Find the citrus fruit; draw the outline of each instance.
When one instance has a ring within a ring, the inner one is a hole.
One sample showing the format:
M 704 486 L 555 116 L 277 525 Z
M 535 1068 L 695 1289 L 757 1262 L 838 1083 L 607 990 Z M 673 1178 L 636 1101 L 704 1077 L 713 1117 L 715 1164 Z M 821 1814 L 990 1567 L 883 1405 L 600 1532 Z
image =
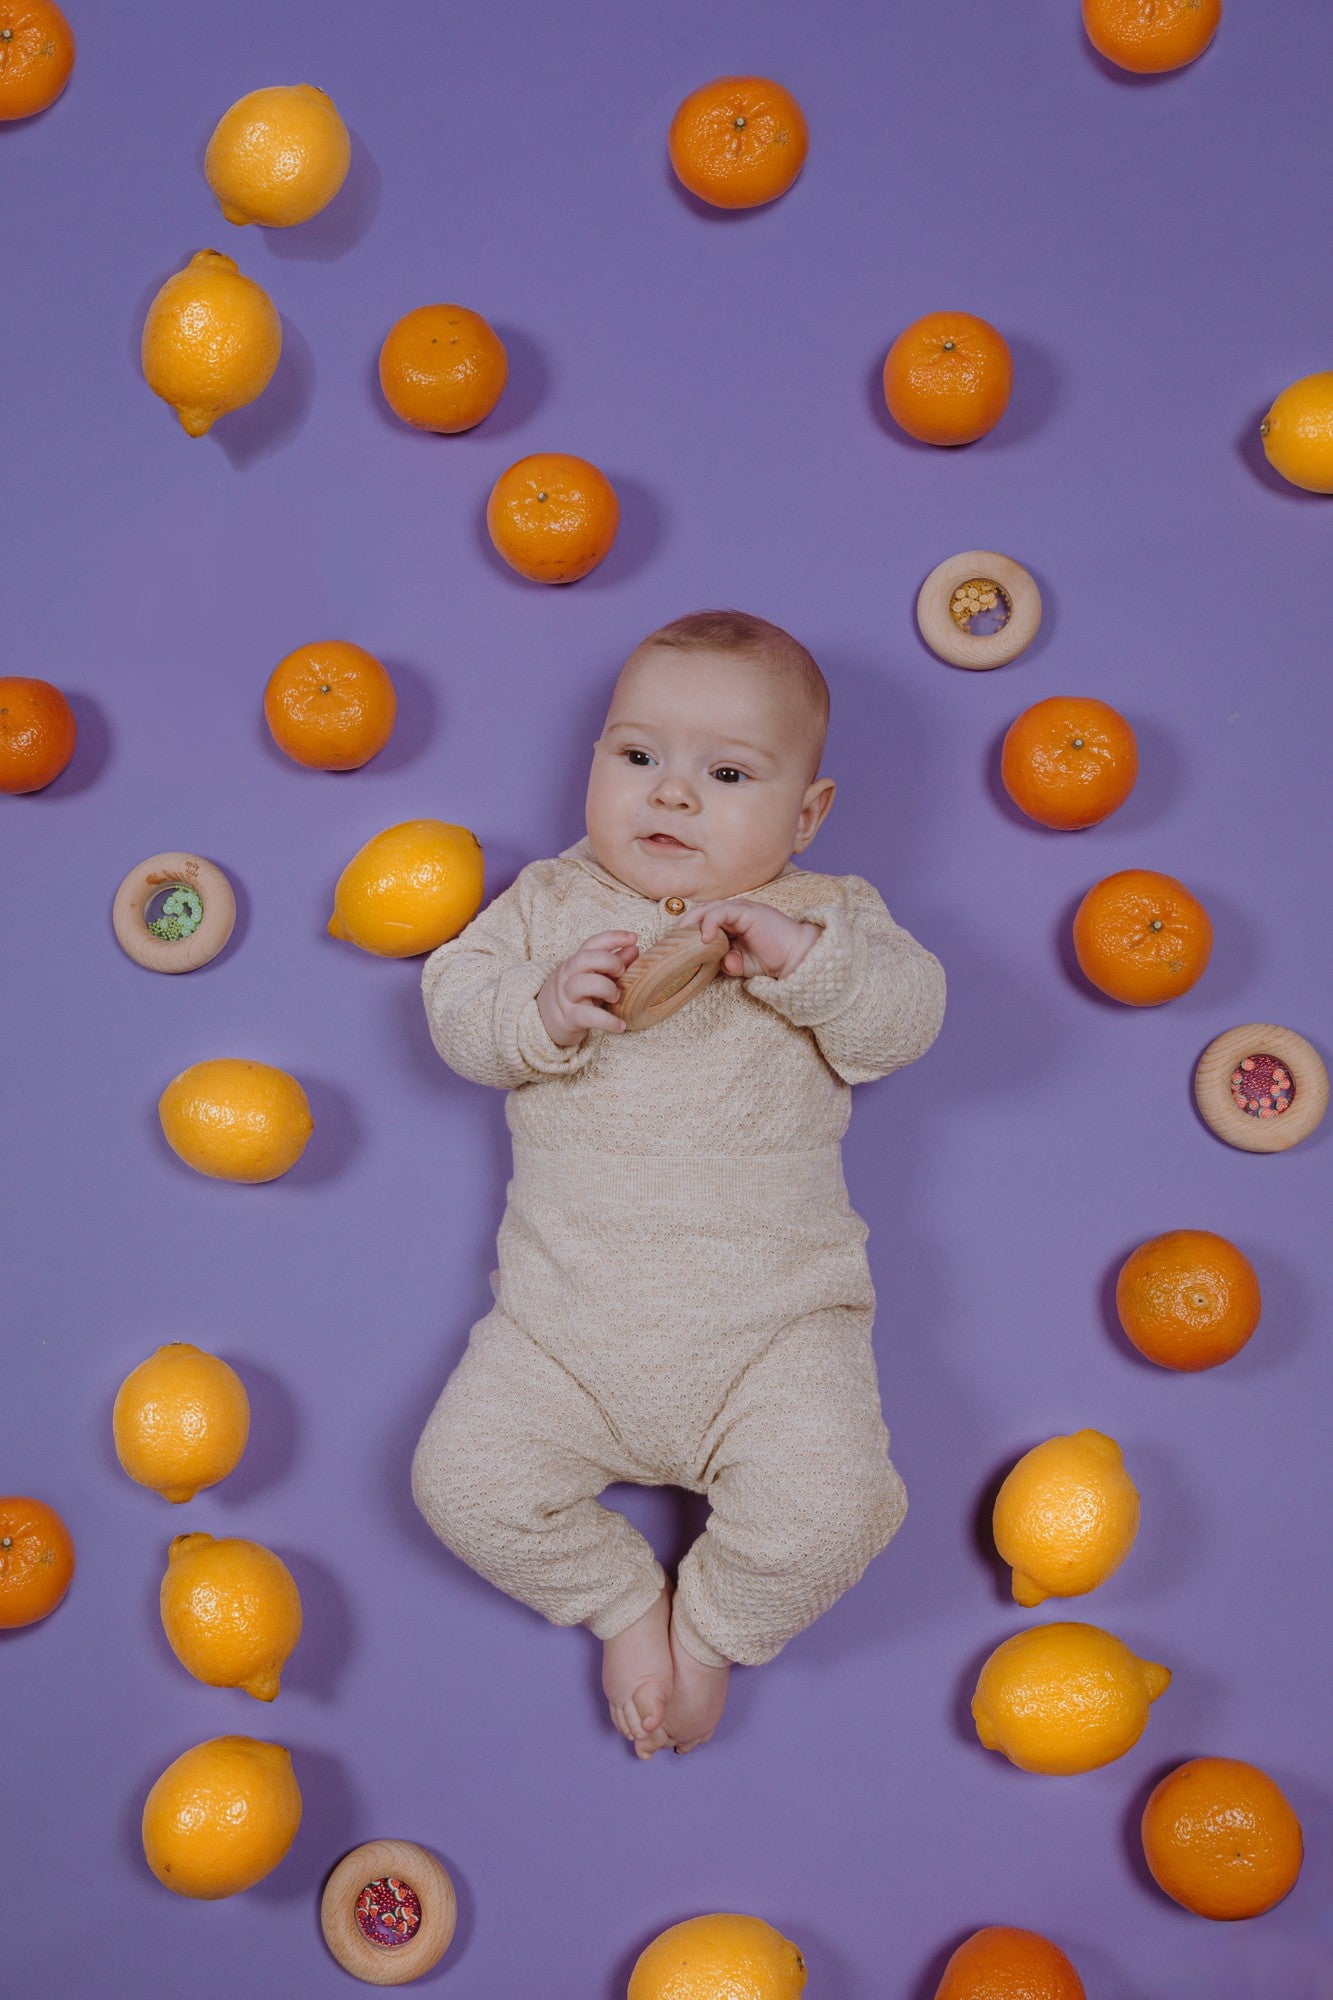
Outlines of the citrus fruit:
M 0 121 L 20 120 L 45 110 L 62 92 L 74 67 L 75 41 L 68 20 L 53 0 L 0 0 Z
M 696 1917 L 671 1926 L 651 1942 L 639 1956 L 630 1977 L 626 2000 L 796 2000 L 806 1986 L 807 1970 L 799 1949 L 763 1920 L 744 1914 L 718 1913 Z
M 150 389 L 174 408 L 184 429 L 192 438 L 205 434 L 220 415 L 250 403 L 264 391 L 278 364 L 282 341 L 281 318 L 264 289 L 239 271 L 233 259 L 211 248 L 196 252 L 187 266 L 167 279 L 148 308 L 141 343 L 142 367 Z
M 1099 53 L 1120 67 L 1138 73 L 1157 73 L 1177 69 L 1196 59 L 1210 43 L 1221 18 L 1223 0 L 1082 0 L 1082 17 L 1087 34 Z
M 1149 1870 L 1163 1891 L 1190 1911 L 1219 1921 L 1259 1916 L 1283 1899 L 1296 1883 L 1304 1855 L 1301 1823 L 1280 1787 L 1260 1768 L 1229 1757 L 1201 1757 L 1182 1764 L 1162 1779 L 1149 1797 L 1140 1822 L 1143 1847 Z
M 42 789 L 60 775 L 73 755 L 77 733 L 74 715 L 62 691 L 44 680 L 23 676 L 0 676 L 0 792 L 18 795 Z
M 174 1537 L 160 1591 L 160 1611 L 166 1636 L 181 1664 L 196 1678 L 210 1686 L 240 1688 L 260 1700 L 271 1701 L 279 1693 L 281 1670 L 302 1632 L 302 1607 L 298 1588 L 288 1568 L 274 1553 L 255 1541 L 196 1533 Z
M 1095 1589 L 1119 1567 L 1135 1541 L 1139 1522 L 1139 1494 L 1125 1470 L 1119 1444 L 1098 1431 L 1086 1429 L 1070 1435 L 1050 1438 L 1024 1455 L 1007 1475 L 993 1506 L 993 1531 L 997 1551 L 1013 1568 L 1012 1589 L 1015 1602 L 1030 1608 L 1052 1597 L 1072 1597 Z
M 1205 971 L 1212 951 L 1213 929 L 1206 910 L 1182 883 L 1168 875 L 1144 869 L 1123 869 L 1089 888 L 1073 918 L 1073 942 L 1079 966 L 1091 983 L 1108 996 L 1131 1006 L 1154 1006 L 1175 998 L 1192 988 Z
M 1049 1940 L 1033 1931 L 1007 1926 L 990 1926 L 979 1930 L 959 1945 L 947 1963 L 934 2000 L 1086 2000 L 1084 1985 L 1068 1956 Z
M 334 912 L 327 926 L 329 936 L 350 942 L 375 955 L 398 958 L 427 953 L 461 930 L 480 909 L 484 890 L 484 859 L 481 845 L 467 828 L 431 819 L 418 819 L 394 825 L 370 839 L 344 868 L 335 887 Z
M 142 1817 L 142 1840 L 147 1863 L 158 1880 L 176 1893 L 198 1899 L 216 1900 L 243 1891 L 266 1877 L 284 1858 L 301 1823 L 302 1801 L 289 1752 L 280 1745 L 230 1734 L 195 1745 L 166 1768 L 148 1793 Z
M 798 176 L 808 151 L 808 127 L 798 103 L 781 84 L 757 76 L 727 76 L 715 79 L 692 92 L 677 106 L 668 132 L 668 150 L 673 168 L 682 184 L 697 197 L 713 205 L 729 209 L 749 208 L 771 201 L 786 191 Z
M 979 1739 L 985 1748 L 1000 1751 L 1018 1767 L 1033 1772 L 1067 1775 L 1099 1768 L 1124 1754 L 1137 1742 L 1146 1724 L 1150 1704 L 1168 1687 L 1172 1675 L 1164 1666 L 1138 1658 L 1113 1635 L 1091 1624 L 1055 1621 L 1017 1634 L 996 1648 L 982 1667 L 971 1706 Z
M 302 1085 L 286 1071 L 261 1062 L 240 1058 L 219 1058 L 198 1062 L 176 1076 L 162 1092 L 158 1107 L 163 1133 L 177 1155 L 198 1172 L 219 1179 L 253 1184 L 271 1181 L 289 1170 L 301 1156 L 314 1125 Z
M 383 749 L 393 731 L 397 706 L 395 688 L 387 671 L 376 657 L 353 642 L 333 640 L 302 646 L 285 657 L 274 670 L 265 688 L 264 713 L 275 743 L 291 759 L 311 769 L 342 771 L 360 768 Z
M 1242 1348 L 1259 1324 L 1261 1309 L 1260 1287 L 1253 1266 L 1237 1246 L 1224 1237 L 1205 1229 L 1172 1230 L 1142 1243 L 1125 1259 L 1116 1282 L 1116 1307 L 1123 1330 L 1139 1352 L 1158 1365 L 1180 1371 L 1198 1371 L 1226 1362 Z
M 1296 380 L 1278 395 L 1261 422 L 1260 431 L 1267 460 L 1284 479 L 1305 490 L 1323 494 L 1333 493 L 1333 371 L 1321 371 Z
M 23 1627 L 45 1618 L 63 1599 L 75 1570 L 75 1553 L 72 1539 L 60 1515 L 44 1502 L 27 1496 L 0 1496 L 0 1630 Z
M 120 1386 L 113 1407 L 113 1432 L 117 1456 L 127 1475 L 175 1503 L 187 1502 L 200 1490 L 218 1483 L 234 1469 L 246 1449 L 250 1420 L 249 1400 L 242 1379 L 222 1359 L 187 1342 L 167 1343 L 129 1373 Z
M 619 504 L 613 488 L 598 468 L 580 457 L 550 453 L 528 456 L 508 468 L 496 482 L 489 496 L 486 519 L 493 545 L 508 564 L 527 579 L 554 585 L 582 578 L 602 561 L 613 545 L 619 522 Z
M 379 378 L 383 394 L 398 418 L 415 427 L 445 434 L 463 432 L 479 424 L 495 407 L 507 383 L 508 363 L 504 346 L 484 317 L 458 304 L 436 304 L 419 307 L 400 318 L 388 332 L 379 355 Z
M 262 88 L 244 95 L 223 114 L 210 138 L 205 157 L 205 175 L 227 221 L 285 228 L 305 222 L 326 207 L 341 188 L 349 169 L 351 153 L 349 134 L 330 97 L 316 86 L 303 84 Z
M 938 311 L 923 316 L 899 334 L 888 351 L 883 370 L 883 389 L 889 413 L 900 427 L 917 440 L 941 447 L 971 443 L 993 429 L 1005 412 L 1012 390 L 1012 358 L 1006 341 L 987 321 L 966 312 Z
M 1008 795 L 1027 816 L 1045 826 L 1062 830 L 1080 829 L 1101 822 L 1120 807 L 1132 791 L 1138 772 L 1137 740 L 1131 727 L 1115 709 L 1093 697 L 1050 697 L 1029 707 L 1009 726 L 1001 751 L 1001 777 Z

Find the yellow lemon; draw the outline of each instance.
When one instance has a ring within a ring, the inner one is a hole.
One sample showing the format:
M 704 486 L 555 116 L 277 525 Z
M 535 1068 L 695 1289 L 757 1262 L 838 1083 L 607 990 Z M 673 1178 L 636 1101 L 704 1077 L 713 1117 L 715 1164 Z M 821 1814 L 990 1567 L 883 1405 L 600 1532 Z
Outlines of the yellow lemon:
M 286 227 L 305 222 L 323 209 L 340 190 L 349 169 L 351 153 L 349 134 L 330 97 L 316 86 L 305 84 L 262 88 L 244 95 L 222 115 L 208 144 L 204 172 L 225 217 L 233 223 Z
M 669 1927 L 649 1944 L 637 1960 L 630 1978 L 626 2000 L 797 2000 L 806 1985 L 807 1970 L 799 1948 L 763 1920 L 744 1914 L 718 1913 L 696 1917 Z
M 266 292 L 239 270 L 233 259 L 211 248 L 196 252 L 187 266 L 166 280 L 149 307 L 141 342 L 142 367 L 150 389 L 174 408 L 184 429 L 192 438 L 205 434 L 220 415 L 248 404 L 263 392 L 278 365 L 282 342 L 281 318 Z
M 120 1385 L 113 1408 L 113 1434 L 119 1461 L 129 1477 L 178 1504 L 190 1500 L 198 1490 L 215 1484 L 232 1472 L 247 1446 L 250 1420 L 249 1398 L 239 1375 L 218 1357 L 186 1341 L 167 1344 L 133 1370 Z
M 993 1509 L 993 1533 L 998 1554 L 1013 1567 L 1012 1592 L 1017 1603 L 1031 1608 L 1051 1596 L 1072 1597 L 1093 1590 L 1117 1569 L 1133 1545 L 1139 1525 L 1139 1495 L 1125 1470 L 1119 1444 L 1098 1431 L 1085 1429 L 1071 1435 L 1050 1438 L 1020 1459 L 1003 1482 Z
M 160 1591 L 160 1608 L 164 1630 L 175 1654 L 189 1673 L 209 1686 L 241 1688 L 259 1700 L 270 1701 L 279 1693 L 281 1671 L 302 1630 L 302 1607 L 297 1585 L 286 1565 L 272 1551 L 250 1540 L 193 1533 L 174 1537 Z
M 1298 379 L 1280 393 L 1261 422 L 1260 433 L 1268 461 L 1281 476 L 1302 489 L 1320 493 L 1333 493 L 1333 371 L 1324 371 Z
M 240 1058 L 219 1058 L 196 1063 L 175 1077 L 160 1095 L 158 1110 L 163 1132 L 175 1152 L 192 1168 L 211 1177 L 253 1184 L 273 1180 L 290 1169 L 301 1156 L 314 1125 L 305 1091 L 294 1077 L 271 1065 Z
M 1138 1658 L 1115 1636 L 1091 1624 L 1067 1622 L 1034 1627 L 1000 1644 L 983 1665 L 971 1706 L 979 1738 L 984 1748 L 999 1750 L 1021 1769 L 1050 1774 L 1073 1774 L 1103 1766 L 1127 1752 L 1144 1732 L 1150 1704 L 1169 1686 L 1171 1675 L 1165 1667 Z
M 204 1741 L 183 1753 L 162 1773 L 148 1794 L 142 1817 L 142 1841 L 148 1865 L 165 1887 L 190 1898 L 217 1900 L 249 1888 L 269 1874 L 285 1856 L 301 1823 L 302 1801 L 289 1752 L 279 1745 L 236 1734 Z
M 427 953 L 463 929 L 481 906 L 484 887 L 483 848 L 467 828 L 432 819 L 418 819 L 394 825 L 369 840 L 343 869 L 335 888 L 334 913 L 327 926 L 329 936 L 347 940 L 373 954 L 397 958 Z

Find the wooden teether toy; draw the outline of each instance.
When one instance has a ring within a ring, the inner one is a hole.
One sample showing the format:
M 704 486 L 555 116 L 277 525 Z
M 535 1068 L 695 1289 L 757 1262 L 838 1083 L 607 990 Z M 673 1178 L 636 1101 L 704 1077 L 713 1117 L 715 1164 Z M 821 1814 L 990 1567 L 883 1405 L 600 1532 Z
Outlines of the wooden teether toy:
M 673 931 L 641 953 L 621 976 L 619 997 L 608 1008 L 622 1019 L 629 1031 L 650 1027 L 672 1015 L 712 981 L 732 942 L 724 930 L 705 943 L 698 928 L 691 925 Z
M 177 973 L 197 969 L 215 957 L 224 947 L 235 925 L 235 897 L 226 876 L 213 864 L 193 854 L 172 851 L 158 854 L 139 864 L 121 882 L 113 903 L 112 919 L 116 937 L 127 954 L 139 965 L 156 972 Z M 147 909 L 163 891 L 168 891 L 161 915 L 149 922 Z
M 331 1872 L 321 1900 L 321 1924 L 327 1945 L 341 1966 L 363 1982 L 384 1985 L 408 1983 L 431 1969 L 444 1954 L 454 1934 L 457 1916 L 456 1895 L 449 1875 L 431 1853 L 416 1844 L 396 1839 L 366 1842 L 346 1855 Z
M 975 550 L 959 554 L 938 565 L 928 576 L 917 598 L 916 615 L 920 633 L 931 650 L 946 663 L 971 669 L 988 669 L 1011 662 L 1031 643 L 1041 624 L 1042 608 L 1040 593 L 1032 576 L 1016 562 L 995 552 Z M 971 632 L 971 619 L 996 610 L 1002 602 L 1009 609 L 1007 621 L 990 635 Z
M 1196 1103 L 1207 1125 L 1228 1144 L 1244 1150 L 1268 1153 L 1288 1149 L 1309 1135 L 1323 1119 L 1330 1099 L 1327 1067 L 1309 1041 L 1293 1030 L 1270 1023 L 1249 1023 L 1229 1029 L 1209 1043 L 1197 1065 L 1194 1080 Z

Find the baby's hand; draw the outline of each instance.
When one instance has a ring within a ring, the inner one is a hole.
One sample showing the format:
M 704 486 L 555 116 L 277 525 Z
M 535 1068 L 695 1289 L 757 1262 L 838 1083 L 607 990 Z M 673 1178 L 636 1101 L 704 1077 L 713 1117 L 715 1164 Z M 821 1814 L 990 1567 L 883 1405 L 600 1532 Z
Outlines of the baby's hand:
M 698 904 L 680 918 L 675 928 L 697 924 L 705 942 L 723 930 L 734 942 L 721 962 L 720 970 L 735 976 L 761 974 L 780 979 L 792 974 L 820 934 L 820 926 L 794 920 L 770 905 L 740 900 L 725 900 Z
M 626 1023 L 609 1012 L 607 1004 L 619 998 L 619 977 L 638 954 L 637 934 L 629 931 L 609 931 L 595 934 L 551 972 L 536 996 L 539 1014 L 552 1040 L 561 1047 L 570 1047 L 582 1040 L 587 1032 L 623 1032 Z

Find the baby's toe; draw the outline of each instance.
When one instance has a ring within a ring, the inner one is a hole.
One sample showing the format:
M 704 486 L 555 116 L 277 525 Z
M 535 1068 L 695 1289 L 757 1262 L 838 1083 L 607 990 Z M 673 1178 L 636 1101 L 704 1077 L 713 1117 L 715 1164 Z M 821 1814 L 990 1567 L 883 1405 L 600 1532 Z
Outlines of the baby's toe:
M 636 1756 L 642 1761 L 647 1761 L 659 1750 L 668 1746 L 669 1740 L 664 1729 L 659 1727 L 635 1739 L 633 1746 Z

